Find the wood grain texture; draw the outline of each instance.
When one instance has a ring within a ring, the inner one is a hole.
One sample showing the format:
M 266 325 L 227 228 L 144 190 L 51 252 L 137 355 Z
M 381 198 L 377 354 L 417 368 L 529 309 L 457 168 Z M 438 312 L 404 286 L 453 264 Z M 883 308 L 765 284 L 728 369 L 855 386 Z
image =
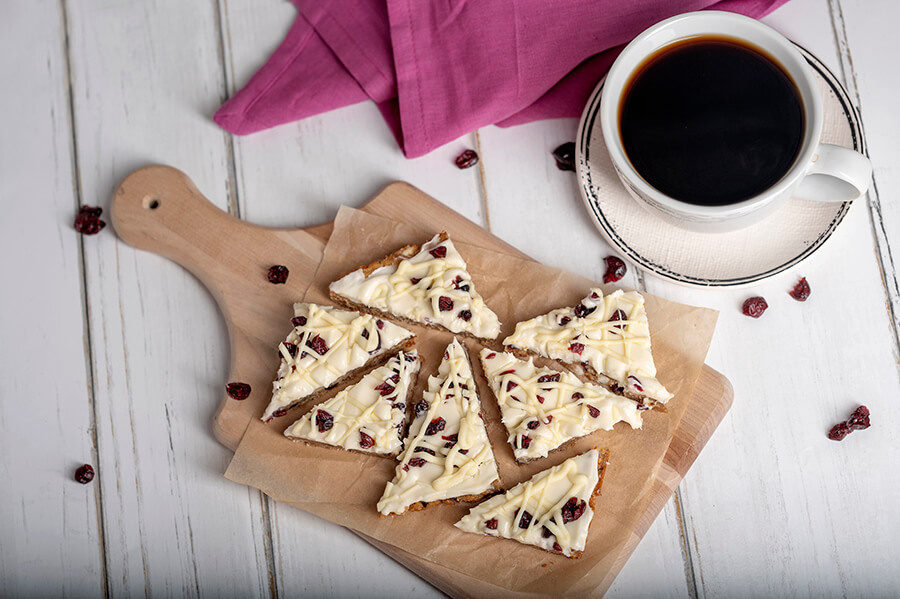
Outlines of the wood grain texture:
M 177 266 L 126 247 L 107 231 L 85 246 L 85 278 L 95 395 L 100 477 L 93 483 L 102 489 L 109 594 L 198 596 L 202 591 L 211 594 L 270 595 L 270 578 L 264 550 L 267 531 L 261 526 L 263 507 L 258 493 L 222 484 L 220 474 L 230 455 L 209 434 L 209 421 L 216 407 L 208 398 L 219 388 L 227 365 L 226 331 L 209 294 L 195 278 Z M 205 117 L 225 93 L 218 53 L 217 17 L 213 4 L 167 0 L 155 3 L 90 1 L 69 3 L 69 26 L 76 142 L 84 202 L 108 207 L 116 184 L 135 167 L 169 156 L 192 169 L 221 208 L 229 206 L 229 163 L 224 134 Z
M 293 301 L 302 295 L 314 273 L 322 242 L 305 231 L 267 230 L 246 224 L 223 213 L 207 202 L 183 173 L 169 167 L 148 167 L 131 174 L 117 190 L 113 206 L 113 220 L 117 233 L 127 242 L 167 256 L 194 272 L 211 290 L 226 318 L 232 346 L 231 379 L 251 384 L 250 398 L 239 401 L 226 397 L 215 419 L 219 439 L 231 446 L 236 446 L 250 420 L 258 417 L 269 400 L 269 382 L 276 362 L 272 350 L 285 333 Z M 651 488 L 646 491 L 649 503 L 629 543 L 596 592 L 601 595 L 610 585 L 730 406 L 732 389 L 725 378 L 707 369 L 674 438 Z M 453 231 L 455 241 L 522 256 L 518 251 L 494 237 L 467 219 L 407 184 L 397 183 L 388 186 L 363 208 L 366 212 L 407 222 L 428 231 L 437 226 Z M 399 550 L 388 554 L 442 589 L 457 596 L 474 597 L 502 591 L 476 579 L 445 571 Z M 287 285 L 273 286 L 263 279 L 266 266 L 276 260 L 292 269 Z M 305 245 L 313 251 L 305 254 L 294 251 Z
M 0 64 L 4 90 L 0 95 L 0 124 L 4 132 L 0 147 L 0 196 L 5 212 L 0 224 L 0 278 L 4 288 L 0 325 L 0 466 L 0 595 L 11 597 L 56 596 L 101 596 L 105 585 L 102 537 L 100 533 L 101 499 L 97 485 L 82 486 L 73 480 L 74 469 L 86 462 L 97 466 L 92 436 L 92 388 L 85 356 L 89 343 L 84 326 L 84 308 L 81 295 L 82 263 L 81 243 L 89 246 L 95 239 L 79 237 L 72 226 L 79 199 L 71 146 L 72 136 L 64 30 L 65 16 L 58 2 L 39 1 L 4 6 L 0 20 L 0 55 L 7 57 Z

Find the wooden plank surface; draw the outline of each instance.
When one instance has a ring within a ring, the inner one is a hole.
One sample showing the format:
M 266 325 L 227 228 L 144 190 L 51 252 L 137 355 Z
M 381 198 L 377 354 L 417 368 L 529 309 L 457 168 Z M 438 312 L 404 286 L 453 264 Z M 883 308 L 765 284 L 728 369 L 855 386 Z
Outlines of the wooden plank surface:
M 340 528 L 223 485 L 218 475 L 228 458 L 207 427 L 216 406 L 205 400 L 227 377 L 226 330 L 211 298 L 192 277 L 165 260 L 135 253 L 109 236 L 81 240 L 68 237 L 75 208 L 80 202 L 108 207 L 111 191 L 126 173 L 149 162 L 174 162 L 187 169 L 216 204 L 257 224 L 297 227 L 330 220 L 341 203 L 358 206 L 388 180 L 407 179 L 538 259 L 595 278 L 608 249 L 585 221 L 573 184 L 553 167 L 546 150 L 575 131 L 574 120 L 551 121 L 510 129 L 486 128 L 422 159 L 404 161 L 373 105 L 360 105 L 242 139 L 226 136 L 209 121 L 216 105 L 246 81 L 284 35 L 296 10 L 286 0 L 214 0 L 209 2 L 38 0 L 4 6 L 0 20 L 0 70 L 5 86 L 0 98 L 0 197 L 4 205 L 2 274 L 5 280 L 26 281 L 32 293 L 6 293 L 0 305 L 1 338 L 24 340 L 2 346 L 0 473 L 7 483 L 0 495 L 0 575 L 7 595 L 198 594 L 225 580 L 234 596 L 317 595 L 437 596 L 439 592 Z M 807 275 L 815 293 L 806 305 L 778 302 L 761 321 L 748 321 L 737 313 L 744 294 L 686 290 L 629 272 L 631 284 L 670 299 L 714 307 L 723 312 L 708 361 L 736 384 L 736 406 L 681 487 L 678 501 L 669 503 L 608 593 L 612 596 L 848 595 L 893 597 L 900 585 L 894 562 L 900 517 L 890 503 L 898 494 L 896 433 L 898 291 L 892 256 L 900 233 L 900 213 L 891 200 L 897 187 L 898 119 L 892 100 L 900 91 L 893 59 L 900 47 L 892 27 L 900 18 L 900 6 L 887 0 L 792 0 L 765 20 L 811 50 L 844 79 L 862 114 L 874 168 L 875 193 L 842 224 L 838 234 L 798 272 L 746 291 L 782 300 L 792 275 Z M 862 401 L 873 405 L 873 427 L 838 444 L 821 442 L 829 425 Z M 98 478 L 87 488 L 69 480 L 72 461 L 92 461 L 92 431 L 97 437 Z M 37 443 L 15 420 L 35 401 L 46 407 L 35 418 L 51 431 Z M 450 161 L 463 146 L 477 146 L 483 156 L 479 170 L 457 171 Z M 37 352 L 49 345 L 60 355 L 50 388 Z M 362 584 L 349 575 L 352 565 L 372 573 Z M 42 281 L 29 278 L 29 264 L 41 264 Z

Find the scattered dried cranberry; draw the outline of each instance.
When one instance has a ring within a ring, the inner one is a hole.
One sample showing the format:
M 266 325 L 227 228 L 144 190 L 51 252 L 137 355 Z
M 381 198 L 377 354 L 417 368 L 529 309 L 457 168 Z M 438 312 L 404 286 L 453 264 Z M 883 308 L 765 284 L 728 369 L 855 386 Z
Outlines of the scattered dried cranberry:
M 82 484 L 86 484 L 92 481 L 94 477 L 94 470 L 92 466 L 88 464 L 84 464 L 76 469 L 74 476 L 74 479 L 78 482 Z
M 552 548 L 555 551 L 559 553 L 563 553 L 563 550 L 561 546 L 560 546 L 558 542 L 554 542 Z
M 742 309 L 742 313 L 753 318 L 759 318 L 765 311 L 768 307 L 766 300 L 760 296 L 756 296 L 747 299 L 743 304 Z
M 423 452 L 431 455 L 433 456 L 437 455 L 433 449 L 421 446 L 418 446 L 414 448 L 413 453 L 419 452 Z
M 369 339 L 370 335 L 368 329 L 363 329 L 361 333 L 361 336 L 365 339 Z
M 102 208 L 98 207 L 85 206 L 80 207 L 79 211 L 76 216 L 74 222 L 74 227 L 77 232 L 86 235 L 93 235 L 99 233 L 107 224 L 99 218 L 102 213 Z
M 384 327 L 384 323 L 381 319 L 377 319 L 376 322 L 376 327 L 380 330 L 382 330 Z
M 566 142 L 553 150 L 552 154 L 555 160 L 558 169 L 564 171 L 575 171 L 575 142 Z
M 485 359 L 492 359 L 496 357 L 496 352 L 492 352 L 488 354 Z
M 506 391 L 509 392 L 513 389 L 519 386 L 518 385 L 518 384 L 513 381 L 508 381 L 507 384 Z
M 444 430 L 446 422 L 441 416 L 432 420 L 427 426 L 425 434 L 428 435 L 433 435 L 440 431 Z
M 583 318 L 597 309 L 597 305 L 592 308 L 589 308 L 583 304 L 578 304 L 573 311 L 578 318 Z
M 606 264 L 607 269 L 604 275 L 604 283 L 616 282 L 622 279 L 627 272 L 627 268 L 624 262 L 620 258 L 613 256 L 609 256 L 604 259 Z
M 543 538 L 549 538 L 553 536 L 553 534 L 546 526 L 542 526 L 542 533 L 541 533 Z
M 429 408 L 429 403 L 424 399 L 420 399 L 417 403 L 414 408 L 415 416 L 418 417 L 427 412 Z
M 448 436 L 442 436 L 441 439 L 447 441 L 444 446 L 446 448 L 452 448 L 458 441 L 458 434 L 453 434 Z
M 373 438 L 369 435 L 361 431 L 360 432 L 360 437 L 359 444 L 361 448 L 370 448 L 374 446 L 375 442 Z
M 432 256 L 436 258 L 445 258 L 447 254 L 447 246 L 438 246 L 428 251 Z
M 416 284 L 422 279 L 420 278 L 414 277 L 410 279 L 411 284 L 415 285 Z
M 446 296 L 440 296 L 438 302 L 438 306 L 440 311 L 451 311 L 453 308 L 454 303 L 453 303 L 452 299 Z
M 284 342 L 283 344 L 292 358 L 297 356 L 297 347 L 295 344 L 288 342 Z
M 307 346 L 320 355 L 323 355 L 328 352 L 329 348 L 325 340 L 318 335 L 315 335 L 313 338 L 307 341 Z
M 577 497 L 571 497 L 561 509 L 564 523 L 572 522 L 580 518 L 583 514 L 587 503 L 582 499 L 579 504 Z
M 609 321 L 618 321 L 627 320 L 627 317 L 624 311 L 620 309 L 618 309 L 610 316 Z M 622 324 L 617 325 L 613 325 L 620 329 L 624 329 L 626 325 Z
M 600 410 L 592 405 L 588 405 L 588 409 L 589 413 L 592 418 L 597 418 L 600 414 Z M 573 397 L 574 399 L 574 394 Z
M 515 373 L 515 369 L 508 369 L 498 374 L 501 376 L 508 374 L 512 374 Z
M 539 403 L 543 404 L 545 400 L 545 398 L 544 397 L 540 395 L 537 395 L 535 396 Z
M 581 355 L 585 347 L 583 344 L 579 343 L 573 343 L 569 346 L 568 350 L 576 354 Z
M 285 284 L 289 274 L 289 270 L 286 266 L 280 265 L 273 265 L 268 270 L 267 277 L 269 282 L 273 284 Z
M 870 427 L 870 412 L 866 406 L 861 405 L 853 412 L 847 421 L 836 424 L 828 433 L 828 438 L 836 441 L 840 441 L 850 433 L 855 430 L 862 430 Z
M 795 300 L 800 301 L 805 301 L 809 297 L 810 293 L 810 287 L 805 277 L 802 277 L 794 287 L 789 293 Z
M 538 420 L 529 421 L 527 425 L 528 429 L 533 430 L 539 427 L 540 426 L 540 422 Z
M 554 382 L 558 382 L 560 379 L 560 373 L 555 373 L 553 374 L 549 374 L 540 376 L 537 380 L 538 383 Z
M 479 159 L 478 154 L 474 150 L 468 149 L 455 158 L 455 165 L 460 169 L 464 169 L 469 168 L 477 164 Z
M 571 321 L 571 318 L 567 316 L 563 316 L 560 320 L 560 326 L 564 326 L 565 325 Z
M 579 392 L 574 392 L 572 395 L 572 399 L 575 400 L 583 398 L 583 394 L 582 394 Z
M 633 376 L 628 376 L 628 380 L 632 382 L 631 383 L 635 390 L 639 392 L 643 392 L 643 388 L 642 388 L 640 380 L 637 377 Z
M 280 408 L 273 412 L 270 419 L 280 417 L 286 415 L 287 411 L 285 408 Z
M 251 394 L 251 386 L 248 384 L 240 382 L 231 382 L 226 385 L 226 393 L 235 400 L 245 400 Z
M 524 437 L 521 437 L 519 442 L 520 448 L 525 449 L 529 448 L 532 441 L 531 437 L 526 436 L 522 436 Z
M 533 516 L 527 510 L 523 510 L 518 524 L 519 528 L 528 528 L 532 520 Z
M 385 396 L 389 395 L 395 391 L 395 387 L 391 385 L 387 382 L 384 382 L 374 387 L 375 390 L 380 392 L 380 396 Z
M 496 518 L 492 518 L 490 519 L 485 521 L 484 524 L 486 528 L 492 530 L 496 530 L 498 527 L 498 519 Z
M 332 428 L 334 423 L 334 417 L 327 411 L 319 409 L 317 411 L 315 419 L 318 431 L 322 433 L 326 432 Z
M 426 459 L 418 457 L 412 457 L 408 462 L 408 466 L 413 467 L 423 467 L 426 463 Z
M 307 318 L 303 316 L 296 316 L 298 317 L 293 317 L 291 320 L 292 325 L 295 327 L 305 326 L 307 322 Z
M 406 404 L 403 402 L 397 402 L 392 404 L 391 403 L 392 408 L 396 409 L 401 412 L 405 412 L 406 410 Z
M 458 317 L 463 320 L 467 322 L 471 321 L 472 315 L 471 311 L 467 310 L 463 310 L 459 312 Z

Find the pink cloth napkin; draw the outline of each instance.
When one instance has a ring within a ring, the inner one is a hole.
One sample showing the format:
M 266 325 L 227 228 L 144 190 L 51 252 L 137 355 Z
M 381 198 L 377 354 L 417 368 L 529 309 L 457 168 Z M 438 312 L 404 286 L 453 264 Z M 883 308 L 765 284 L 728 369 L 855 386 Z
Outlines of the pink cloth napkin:
M 376 102 L 407 158 L 418 157 L 473 130 L 489 124 L 508 126 L 541 119 L 579 116 L 591 91 L 612 63 L 622 46 L 648 26 L 678 13 L 703 9 L 725 10 L 760 18 L 787 0 L 491 0 L 292 0 L 300 12 L 282 45 L 246 85 L 220 108 L 213 119 L 227 131 L 243 135 L 370 99 Z

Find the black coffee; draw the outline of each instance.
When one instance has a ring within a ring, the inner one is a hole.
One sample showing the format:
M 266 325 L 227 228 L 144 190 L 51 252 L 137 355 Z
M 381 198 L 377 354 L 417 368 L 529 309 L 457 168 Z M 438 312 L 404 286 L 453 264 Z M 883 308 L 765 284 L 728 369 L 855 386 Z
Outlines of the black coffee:
M 621 139 L 627 156 L 635 170 L 653 187 L 671 197 L 691 204 L 715 206 L 731 204 L 753 197 L 775 184 L 791 167 L 800 149 L 804 132 L 804 115 L 799 93 L 791 79 L 773 60 L 735 40 L 704 37 L 676 43 L 660 50 L 640 67 L 625 88 L 619 114 Z

